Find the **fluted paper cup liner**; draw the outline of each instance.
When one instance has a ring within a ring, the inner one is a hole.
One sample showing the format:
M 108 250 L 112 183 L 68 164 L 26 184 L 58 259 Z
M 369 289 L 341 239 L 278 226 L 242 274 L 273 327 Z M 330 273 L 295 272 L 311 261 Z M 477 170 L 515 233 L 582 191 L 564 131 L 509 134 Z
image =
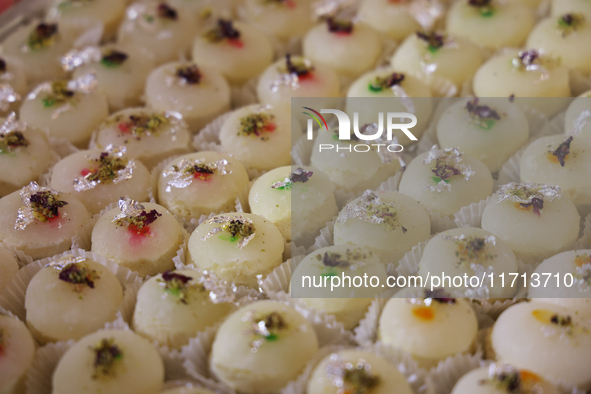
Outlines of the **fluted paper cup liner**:
M 262 287 L 263 291 L 267 294 L 282 292 L 288 293 L 290 288 L 291 272 L 291 260 L 287 260 L 277 267 L 263 280 Z
M 69 348 L 75 344 L 74 339 L 67 342 L 50 343 L 37 349 L 33 362 L 27 374 L 26 380 L 27 394 L 50 394 L 52 391 L 52 380 L 53 374 L 58 363 L 61 358 Z
M 334 230 L 335 222 L 336 218 L 329 222 L 328 222 L 324 228 L 320 229 L 320 233 L 315 239 L 313 244 L 306 250 L 306 255 L 311 253 L 319 249 L 330 246 L 334 245 Z
M 454 214 L 455 219 L 454 220 L 458 228 L 463 227 L 474 227 L 478 228 L 481 227 L 481 221 L 483 212 L 487 205 L 490 201 L 491 197 L 489 196 L 488 198 L 477 203 L 473 203 L 467 206 L 461 208 L 458 212 Z
M 5 244 L 0 241 L 0 244 L 11 252 L 15 257 L 20 268 L 32 263 L 35 260 L 30 256 L 29 256 L 22 251 L 15 248 L 14 246 Z
M 452 219 L 452 217 L 443 215 L 439 212 L 437 212 L 431 209 L 427 209 L 427 213 L 429 214 L 431 230 L 431 233 L 434 234 L 458 227 L 457 225 Z
M 486 363 L 483 359 L 481 352 L 477 352 L 475 355 L 459 354 L 448 358 L 440 363 L 434 368 L 430 370 L 426 380 L 427 380 L 427 387 L 435 394 L 447 394 L 451 392 L 453 388 L 460 378 L 469 372 L 482 366 Z
M 364 317 L 359 324 L 354 330 L 354 341 L 361 346 L 370 346 L 377 341 L 377 331 L 380 315 L 385 305 L 389 299 L 387 298 L 376 298 L 371 303 Z
M 181 351 L 176 349 L 171 349 L 167 346 L 160 346 L 157 342 L 153 342 L 153 346 L 157 348 L 160 355 L 163 361 L 165 369 L 165 380 L 186 379 L 188 375 L 183 367 L 184 359 L 181 354 Z
M 80 150 L 71 143 L 67 139 L 63 138 L 50 137 L 49 140 L 50 145 L 53 151 L 58 155 L 60 159 L 68 156 L 79 151 Z
M 136 273 L 96 254 L 79 249 L 75 249 L 49 258 L 38 260 L 20 269 L 17 274 L 9 284 L 0 299 L 0 306 L 10 311 L 20 319 L 26 321 L 25 299 L 27 287 L 30 282 L 37 273 L 48 264 L 57 261 L 62 257 L 72 255 L 76 257 L 84 257 L 96 261 L 109 269 L 117 278 L 121 284 L 124 290 L 124 297 L 122 303 L 118 309 L 125 319 L 130 319 L 135 305 L 135 299 L 142 281 Z
M 215 119 L 207 125 L 197 134 L 193 138 L 193 142 L 192 144 L 196 151 L 221 151 L 222 149 L 219 137 L 221 129 L 223 125 L 229 117 L 231 112 L 226 112 Z
M 428 240 L 423 241 L 412 247 L 412 249 L 405 254 L 402 259 L 400 259 L 396 268 L 397 276 L 402 276 L 406 277 L 418 274 L 418 266 L 423 252 L 427 244 Z
M 390 177 L 379 185 L 375 190 L 378 191 L 398 191 L 398 186 L 399 188 L 400 181 L 405 171 L 399 170 L 391 177 Z
M 230 92 L 231 102 L 231 108 L 236 109 L 248 105 L 255 104 L 258 102 L 257 89 L 258 81 L 259 77 L 255 77 L 240 86 L 231 86 Z
M 302 135 L 302 137 L 296 141 L 296 142 L 292 147 L 291 153 L 292 161 L 293 165 L 299 165 L 304 166 L 309 165 L 314 145 L 314 141 L 306 139 L 306 135 Z

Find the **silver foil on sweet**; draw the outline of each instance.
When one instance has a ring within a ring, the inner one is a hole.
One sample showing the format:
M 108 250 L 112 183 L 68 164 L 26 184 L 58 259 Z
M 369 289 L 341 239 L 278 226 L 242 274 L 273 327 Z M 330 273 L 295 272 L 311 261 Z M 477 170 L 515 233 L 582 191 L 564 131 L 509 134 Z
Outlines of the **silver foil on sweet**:
M 239 306 L 250 303 L 262 298 L 264 293 L 259 289 L 248 289 L 243 286 L 238 286 L 233 283 L 220 279 L 212 272 L 204 270 L 198 280 L 198 281 L 209 293 L 209 297 L 212 302 L 216 304 L 221 303 L 230 303 Z M 262 275 L 257 275 L 257 277 L 262 283 Z
M 587 293 L 591 291 L 591 263 L 586 263 L 580 267 L 576 267 L 576 272 L 574 276 L 574 282 L 577 289 L 580 293 Z
M 540 55 L 537 51 L 533 51 L 519 51 L 518 56 L 512 59 L 512 65 L 517 68 L 529 72 L 539 72 L 541 77 L 535 82 L 540 82 L 548 80 L 550 77 L 550 73 L 547 67 L 544 66 L 540 60 Z M 535 55 L 534 57 L 530 56 L 530 54 Z M 545 62 L 548 63 L 549 59 Z
M 413 101 L 407 93 L 399 84 L 394 84 L 391 88 L 395 97 L 399 98 L 402 105 L 403 105 L 407 112 L 414 114 L 416 113 L 416 109 Z
M 291 173 L 288 177 L 284 178 L 284 180 L 275 182 L 271 185 L 271 188 L 276 189 L 290 189 L 294 182 L 300 182 L 304 183 L 308 181 L 312 177 L 313 173 L 312 171 L 308 171 L 300 167 L 299 167 Z
M 223 226 L 212 228 L 202 239 L 204 241 L 217 234 L 224 231 L 223 225 L 227 224 L 233 221 L 237 221 L 244 225 L 253 223 L 251 219 L 247 217 L 240 215 L 233 216 L 219 215 L 209 219 L 204 223 L 213 224 L 219 224 Z M 236 247 L 242 249 L 256 236 L 256 232 L 253 231 L 253 233 L 245 237 L 242 236 L 239 240 Z
M 478 277 L 478 283 L 474 286 L 472 286 L 472 280 L 467 281 L 468 288 L 464 291 L 457 289 L 458 298 L 464 297 L 474 299 L 488 299 L 490 296 L 490 289 L 495 272 L 494 266 L 485 267 L 483 264 L 471 263 L 470 268 L 473 272 L 473 277 Z
M 137 217 L 146 209 L 143 205 L 136 201 L 128 197 L 121 197 L 118 202 L 118 206 L 121 212 L 115 216 L 112 222 L 115 222 L 127 218 L 132 218 Z
M 457 236 L 442 236 L 441 239 L 444 240 L 455 242 L 464 240 L 468 238 L 463 234 L 461 234 Z M 484 240 L 484 242 L 489 244 L 496 245 L 496 239 L 494 235 L 490 235 L 488 236 L 482 237 Z
M 394 151 L 390 151 L 386 148 L 382 149 L 377 148 L 376 153 L 383 164 L 388 164 L 395 159 L 397 160 L 402 168 L 406 168 L 406 163 L 403 156 L 402 151 L 398 152 Z M 399 145 L 399 141 L 397 137 L 393 136 L 392 140 L 387 140 L 387 133 L 382 133 L 379 138 L 375 140 L 376 144 L 393 145 Z M 378 124 L 374 122 L 366 125 L 362 126 L 360 130 L 361 134 L 370 135 L 375 135 L 378 130 Z
M 443 161 L 442 165 L 450 166 L 455 169 L 458 170 L 465 180 L 468 181 L 475 173 L 470 166 L 462 163 L 462 154 L 458 148 L 452 148 L 438 149 L 437 145 L 433 145 L 423 161 L 423 164 L 430 164 L 434 162 L 438 164 L 439 161 Z M 452 185 L 442 180 L 435 186 L 426 185 L 424 188 L 438 193 L 445 191 L 451 191 Z
M 19 208 L 17 217 L 15 223 L 15 230 L 24 230 L 29 224 L 33 223 L 35 219 L 34 210 L 31 201 L 31 197 L 35 194 L 41 192 L 50 192 L 53 196 L 58 197 L 60 192 L 49 188 L 42 187 L 35 182 L 31 182 L 30 184 L 26 186 L 20 191 L 20 195 L 23 206 Z
M 371 373 L 372 366 L 364 359 L 360 358 L 355 362 L 347 361 L 343 359 L 336 353 L 332 353 L 329 358 L 324 371 L 326 380 L 331 383 L 332 386 L 338 388 L 340 393 L 348 392 L 350 391 L 345 391 L 347 383 L 346 378 L 347 372 L 359 371 L 362 370 L 369 375 L 373 375 Z
M 534 198 L 544 201 L 552 201 L 557 198 L 561 198 L 561 190 L 559 186 L 530 183 L 525 183 L 511 182 L 511 183 L 499 186 L 498 194 L 499 196 L 497 203 L 501 203 L 503 201 L 508 200 L 522 204 L 530 204 Z
M 170 169 L 162 172 L 162 176 L 167 178 L 170 177 L 167 181 L 167 185 L 165 189 L 166 192 L 171 192 L 173 187 L 176 188 L 185 188 L 192 184 L 195 178 L 194 174 L 187 170 L 196 165 L 205 163 L 205 159 L 197 159 L 193 160 L 187 159 L 183 159 L 178 164 L 170 166 Z M 206 166 L 218 172 L 218 174 L 223 176 L 232 173 L 232 171 L 227 169 L 229 163 L 226 159 L 222 159 L 215 162 L 206 164 Z
M 298 89 L 300 85 L 299 82 L 299 78 L 297 74 L 293 73 L 282 73 L 275 79 L 271 83 L 270 88 L 273 93 L 277 92 L 283 86 L 289 87 L 290 89 L 294 90 Z
M 583 110 L 577 117 L 573 122 L 573 130 L 571 134 L 580 134 L 584 128 L 588 126 L 591 122 L 591 110 Z
M 50 267 L 56 269 L 61 270 L 65 267 L 70 264 L 77 264 L 85 262 L 87 260 L 86 257 L 82 256 L 75 256 L 70 254 L 70 255 L 63 256 L 56 261 L 54 261 L 44 266 L 46 267 Z
M 71 71 L 78 67 L 83 65 L 100 61 L 102 56 L 101 50 L 97 47 L 90 46 L 80 50 L 74 49 L 69 51 L 60 59 L 62 67 L 65 71 Z
M 396 209 L 396 204 L 382 201 L 374 191 L 370 190 L 366 190 L 360 198 L 354 203 L 347 204 L 339 214 L 336 221 L 343 223 L 351 219 L 357 219 L 374 224 L 382 224 L 386 221 L 384 218 L 369 214 L 369 212 L 377 206 L 383 205 L 392 209 Z
M 8 134 L 12 132 L 19 131 L 24 132 L 27 128 L 27 124 L 21 120 L 17 120 L 16 114 L 15 112 L 11 112 L 6 119 L 0 126 L 0 138 L 4 138 Z
M 92 180 L 88 179 L 95 173 L 92 172 L 82 177 L 75 178 L 73 182 L 74 188 L 77 192 L 80 192 L 93 189 L 101 183 L 100 179 L 96 180 Z M 86 157 L 94 162 L 98 162 L 101 155 L 105 153 L 112 157 L 116 157 L 121 158 L 125 156 L 126 152 L 126 148 L 123 146 L 116 148 L 111 145 L 108 145 L 105 150 L 97 155 L 90 155 Z M 118 183 L 132 178 L 135 165 L 135 161 L 129 159 L 126 165 L 123 169 L 117 171 L 117 173 L 114 179 L 112 179 L 112 183 Z M 99 167 L 98 171 L 100 171 Z
M 0 82 L 0 111 L 7 111 L 10 107 L 11 104 L 17 101 L 21 98 L 20 96 L 9 83 L 5 82 Z
M 350 16 L 354 16 L 357 12 L 358 0 L 317 0 L 313 5 L 313 11 L 315 18 L 320 19 L 328 17 L 338 17 L 342 18 Z

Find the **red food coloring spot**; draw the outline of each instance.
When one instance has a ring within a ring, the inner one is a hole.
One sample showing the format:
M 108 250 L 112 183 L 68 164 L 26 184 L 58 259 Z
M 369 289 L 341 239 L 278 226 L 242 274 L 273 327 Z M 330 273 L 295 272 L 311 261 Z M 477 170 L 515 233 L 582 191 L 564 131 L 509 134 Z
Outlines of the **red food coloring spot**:
M 149 226 L 143 225 L 145 226 L 141 226 L 134 224 L 130 224 L 128 227 L 128 231 L 134 235 L 138 235 L 143 237 L 151 235 L 151 230 Z
M 273 132 L 276 128 L 277 127 L 275 123 L 271 122 L 270 122 L 266 124 L 264 131 L 269 132 Z
M 91 169 L 85 168 L 81 170 L 80 173 L 81 176 L 85 177 L 90 174 L 93 173 L 97 172 L 96 171 L 95 169 Z
M 118 124 L 118 128 L 121 132 L 126 133 L 131 133 L 131 127 L 133 126 L 131 122 L 123 122 Z
M 227 41 L 229 45 L 230 45 L 237 48 L 242 48 L 244 45 L 243 41 L 239 39 L 228 39 Z
M 286 7 L 290 9 L 295 9 L 296 7 L 296 3 L 292 0 L 286 0 L 285 3 Z

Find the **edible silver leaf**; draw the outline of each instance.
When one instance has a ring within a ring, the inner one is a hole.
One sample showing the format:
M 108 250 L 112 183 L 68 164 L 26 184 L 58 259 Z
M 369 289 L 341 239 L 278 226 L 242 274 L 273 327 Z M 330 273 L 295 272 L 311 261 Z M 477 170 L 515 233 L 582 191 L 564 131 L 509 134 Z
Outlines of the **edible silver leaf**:
M 49 192 L 53 195 L 57 197 L 59 196 L 59 192 L 55 190 L 48 188 L 42 187 L 35 182 L 31 182 L 30 184 L 26 186 L 20 191 L 20 195 L 23 207 L 19 208 L 17 218 L 15 222 L 15 230 L 24 230 L 28 224 L 33 223 L 35 219 L 34 212 L 31 201 L 31 196 L 39 192 Z
M 511 182 L 511 183 L 500 186 L 498 192 L 499 198 L 497 203 L 508 200 L 522 204 L 531 204 L 534 197 L 545 201 L 552 201 L 557 198 L 561 197 L 561 190 L 559 186 L 551 185 L 546 185 L 531 183 L 525 183 Z
M 93 174 L 90 173 L 83 177 L 75 178 L 73 182 L 74 188 L 77 192 L 91 190 L 101 183 L 100 180 L 91 180 L 87 179 Z M 134 167 L 135 169 L 135 161 L 129 158 L 127 165 L 123 169 L 118 171 L 116 176 L 112 181 L 112 183 L 118 183 L 132 178 Z M 106 153 L 112 157 L 123 157 L 126 153 L 126 148 L 123 146 L 115 149 L 112 145 L 108 145 L 104 151 L 95 155 L 91 155 L 87 156 L 91 161 L 98 162 L 101 154 Z
M 81 50 L 73 49 L 67 52 L 61 59 L 62 68 L 66 71 L 71 71 L 78 67 L 82 66 L 82 65 L 100 61 L 102 54 L 99 48 L 90 46 Z
M 232 221 L 238 221 L 243 224 L 251 224 L 253 223 L 251 219 L 247 217 L 240 215 L 234 216 L 218 215 L 207 220 L 206 223 L 211 224 L 218 224 L 223 225 L 231 222 Z M 246 237 L 242 237 L 238 242 L 237 247 L 241 249 L 245 247 L 256 235 L 256 232 L 253 232 L 252 234 Z M 225 230 L 221 227 L 216 227 L 209 231 L 202 239 L 204 241 L 217 234 Z
M 121 212 L 115 216 L 112 222 L 115 222 L 122 219 L 129 218 L 133 218 L 138 216 L 146 209 L 143 205 L 136 201 L 128 197 L 121 197 L 118 202 L 118 205 Z

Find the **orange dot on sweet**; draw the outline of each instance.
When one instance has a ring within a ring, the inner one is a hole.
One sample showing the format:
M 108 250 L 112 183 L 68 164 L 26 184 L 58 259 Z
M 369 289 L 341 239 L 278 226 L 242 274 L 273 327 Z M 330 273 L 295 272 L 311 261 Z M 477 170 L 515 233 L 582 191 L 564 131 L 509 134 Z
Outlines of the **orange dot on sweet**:
M 554 163 L 555 163 L 559 164 L 560 162 L 557 156 L 551 153 L 550 152 L 547 156 L 548 160 Z M 564 157 L 564 161 L 566 161 L 568 159 L 569 155 L 568 154 Z
M 520 378 L 524 383 L 529 384 L 533 384 L 538 383 L 542 381 L 542 378 L 536 374 L 530 371 L 524 370 L 519 371 Z
M 412 310 L 413 315 L 421 320 L 428 321 L 432 321 L 435 317 L 435 312 L 433 308 L 429 306 L 415 306 Z
M 551 319 L 554 314 L 552 311 L 545 309 L 536 309 L 532 311 L 532 315 L 539 321 L 545 324 L 551 323 Z
M 591 264 L 591 257 L 586 254 L 582 255 L 577 255 L 575 258 L 575 264 L 578 266 L 576 267 L 581 267 L 586 264 Z
M 533 208 L 531 207 L 533 206 L 528 206 L 526 207 L 517 202 L 516 202 L 513 204 L 515 208 L 524 211 L 528 211 Z

